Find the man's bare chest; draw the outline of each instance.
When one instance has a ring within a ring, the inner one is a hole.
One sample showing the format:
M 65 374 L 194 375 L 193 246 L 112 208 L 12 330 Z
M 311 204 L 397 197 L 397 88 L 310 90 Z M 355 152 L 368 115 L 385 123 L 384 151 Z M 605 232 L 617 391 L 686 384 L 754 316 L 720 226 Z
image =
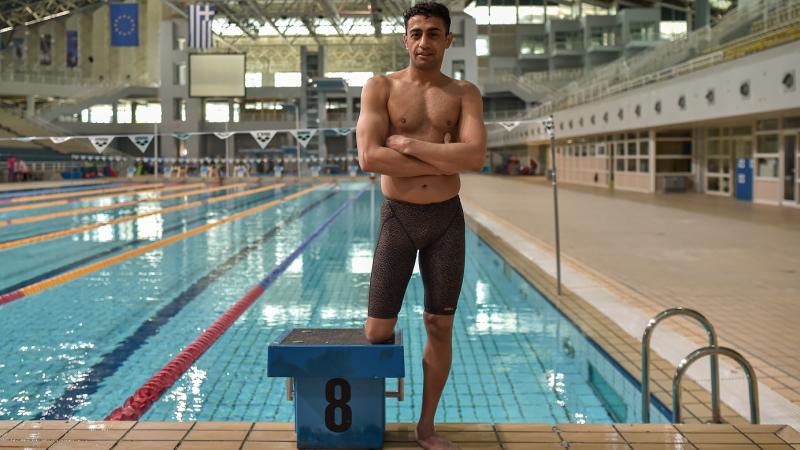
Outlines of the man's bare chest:
M 417 90 L 413 89 L 403 89 L 399 87 L 391 90 L 388 101 L 388 109 L 391 126 L 399 133 L 406 135 L 430 135 L 435 139 L 435 135 L 454 132 L 459 121 L 461 106 L 461 100 L 459 96 L 444 91 L 440 89 Z

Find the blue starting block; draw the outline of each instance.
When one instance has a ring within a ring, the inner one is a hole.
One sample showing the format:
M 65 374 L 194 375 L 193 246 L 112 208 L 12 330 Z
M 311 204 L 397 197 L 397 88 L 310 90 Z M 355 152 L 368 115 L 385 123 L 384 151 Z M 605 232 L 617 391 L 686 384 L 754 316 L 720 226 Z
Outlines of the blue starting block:
M 288 398 L 295 401 L 295 427 L 298 448 L 382 448 L 385 428 L 385 397 L 395 397 L 403 401 L 404 360 L 401 334 L 397 331 L 393 342 L 372 345 L 365 337 L 362 329 L 293 329 L 284 333 L 268 347 L 268 377 L 290 377 L 287 381 Z M 385 378 L 398 378 L 398 391 L 385 392 Z

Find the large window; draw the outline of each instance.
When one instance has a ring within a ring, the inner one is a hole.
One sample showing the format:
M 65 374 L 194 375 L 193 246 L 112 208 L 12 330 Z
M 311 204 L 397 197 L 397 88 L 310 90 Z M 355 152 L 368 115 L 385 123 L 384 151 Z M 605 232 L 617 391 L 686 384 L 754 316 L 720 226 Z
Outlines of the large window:
M 581 47 L 578 33 L 572 32 L 555 32 L 555 41 L 554 45 L 556 50 L 579 50 Z
M 608 137 L 609 141 L 609 148 L 615 149 L 614 154 L 614 167 L 616 172 L 628 172 L 649 173 L 650 169 L 650 152 L 648 136 L 647 132 L 635 133 L 619 134 Z
M 476 56 L 485 56 L 489 55 L 489 37 L 484 35 L 485 36 L 478 36 L 476 39 Z
M 89 122 L 94 123 L 112 123 L 113 119 L 113 109 L 112 105 L 96 105 L 89 108 Z
M 756 176 L 767 178 L 778 178 L 779 173 L 779 154 L 778 143 L 779 139 L 778 134 L 758 134 L 756 141 Z
M 134 110 L 134 119 L 135 123 L 159 123 L 162 121 L 161 112 L 161 107 L 160 103 L 148 103 L 144 104 L 137 104 Z
M 326 72 L 325 76 L 329 78 L 341 78 L 345 80 L 349 86 L 364 86 L 367 80 L 375 74 L 372 72 Z
M 245 72 L 245 87 L 250 88 L 259 88 L 263 86 L 263 74 L 260 72 Z
M 463 11 L 472 16 L 478 25 L 489 25 L 545 23 L 545 8 L 541 5 L 535 5 L 533 1 L 525 0 L 517 2 L 512 1 L 508 2 L 499 1 L 478 0 L 471 2 Z M 547 18 L 564 18 L 572 16 L 571 5 L 548 5 L 546 13 Z M 591 14 L 592 9 L 587 10 L 588 5 L 584 4 L 584 10 L 586 14 Z M 499 3 L 506 3 L 505 5 Z
M 535 55 L 542 55 L 547 53 L 547 45 L 545 36 L 532 36 L 528 37 L 523 37 L 519 51 L 520 56 Z
M 641 23 L 633 22 L 629 24 L 630 39 L 636 41 L 653 41 L 659 39 L 656 23 L 651 23 L 643 22 Z
M 117 111 L 116 122 L 122 124 L 127 124 L 132 123 L 133 115 L 133 109 L 131 103 L 126 102 L 124 103 L 119 103 L 117 106 Z
M 298 87 L 302 86 L 302 80 L 300 72 L 276 72 L 274 75 L 274 87 Z
M 596 27 L 591 29 L 590 41 L 590 45 L 594 47 L 611 47 L 617 45 L 617 33 L 613 27 Z
M 205 121 L 211 123 L 222 123 L 230 121 L 230 106 L 228 102 L 219 102 L 209 101 L 205 103 Z
M 692 159 L 693 152 L 692 139 L 692 130 L 678 129 L 680 130 L 667 130 L 656 133 L 656 172 L 660 174 L 689 174 L 693 172 Z

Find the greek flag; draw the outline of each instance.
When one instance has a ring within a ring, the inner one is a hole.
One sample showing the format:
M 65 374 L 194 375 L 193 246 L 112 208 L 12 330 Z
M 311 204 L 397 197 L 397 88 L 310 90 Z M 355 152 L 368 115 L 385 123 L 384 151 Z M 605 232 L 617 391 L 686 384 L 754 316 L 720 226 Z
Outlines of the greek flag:
M 189 47 L 198 49 L 209 48 L 213 47 L 211 24 L 213 17 L 215 13 L 214 6 L 209 4 L 195 4 L 189 6 Z

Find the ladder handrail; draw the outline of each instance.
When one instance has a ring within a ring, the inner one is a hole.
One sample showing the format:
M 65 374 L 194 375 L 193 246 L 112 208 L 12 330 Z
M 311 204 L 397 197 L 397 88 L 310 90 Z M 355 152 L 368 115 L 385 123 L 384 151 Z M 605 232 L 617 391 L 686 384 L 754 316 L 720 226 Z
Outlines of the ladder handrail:
M 649 321 L 642 336 L 642 365 L 641 369 L 642 409 L 642 423 L 650 423 L 650 349 L 650 341 L 655 327 L 666 318 L 678 315 L 685 315 L 693 318 L 701 324 L 705 329 L 709 339 L 709 347 L 716 347 L 718 342 L 716 333 L 712 324 L 704 315 L 695 310 L 681 307 L 666 309 L 658 314 Z M 711 378 L 712 422 L 721 424 L 719 386 L 719 374 L 718 357 L 715 353 L 711 360 Z
M 752 366 L 744 357 L 741 353 L 726 347 L 711 346 L 698 349 L 691 353 L 681 361 L 676 371 L 673 381 L 672 399 L 673 405 L 673 423 L 681 423 L 681 381 L 689 366 L 702 357 L 710 355 L 716 357 L 721 354 L 735 360 L 744 370 L 748 381 L 751 421 L 752 424 L 759 424 L 760 420 L 757 378 L 754 370 Z

